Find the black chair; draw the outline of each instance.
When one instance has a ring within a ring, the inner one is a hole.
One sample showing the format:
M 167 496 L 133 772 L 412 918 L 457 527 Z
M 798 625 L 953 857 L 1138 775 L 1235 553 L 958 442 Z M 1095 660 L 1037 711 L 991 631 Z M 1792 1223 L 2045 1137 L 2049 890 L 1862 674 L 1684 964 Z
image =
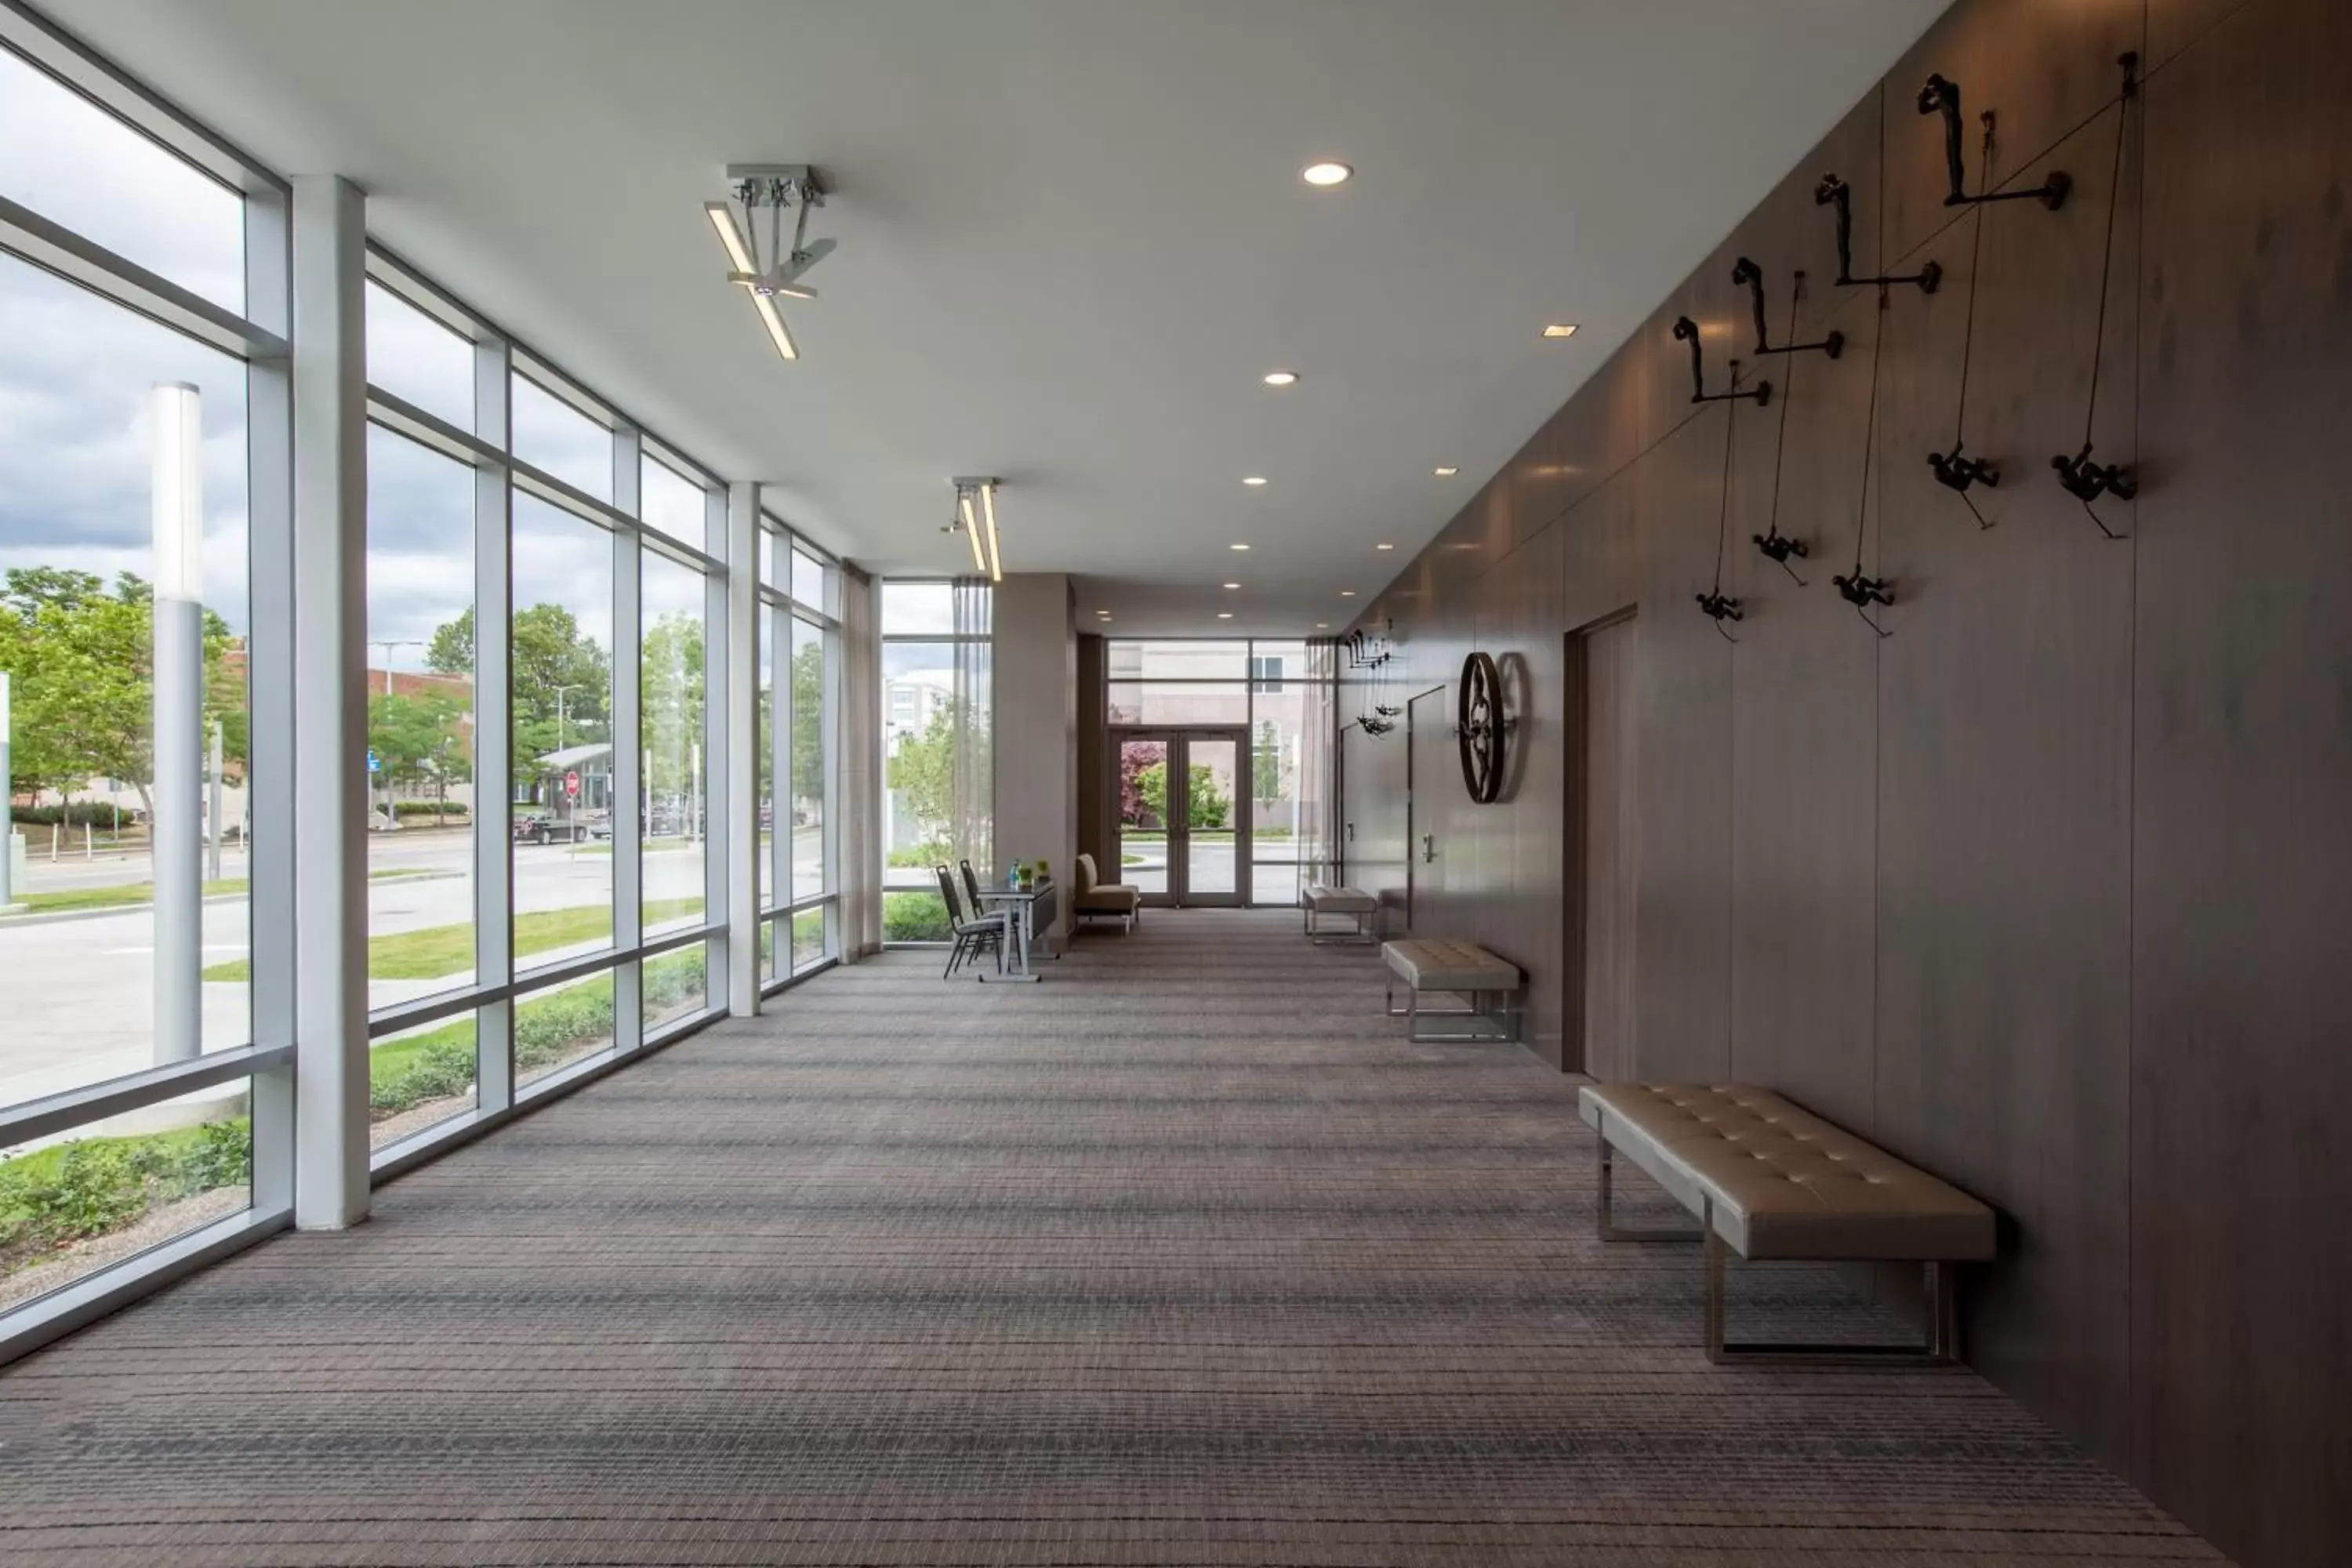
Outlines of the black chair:
M 1005 938 L 1010 921 L 1002 914 L 982 917 L 966 910 L 953 873 L 945 865 L 935 865 L 934 871 L 954 942 L 942 978 L 949 978 L 964 961 L 993 949 L 999 973 L 1003 973 Z
M 976 913 L 986 910 L 982 898 L 979 881 L 969 858 L 959 861 L 961 879 L 967 895 L 967 907 Z

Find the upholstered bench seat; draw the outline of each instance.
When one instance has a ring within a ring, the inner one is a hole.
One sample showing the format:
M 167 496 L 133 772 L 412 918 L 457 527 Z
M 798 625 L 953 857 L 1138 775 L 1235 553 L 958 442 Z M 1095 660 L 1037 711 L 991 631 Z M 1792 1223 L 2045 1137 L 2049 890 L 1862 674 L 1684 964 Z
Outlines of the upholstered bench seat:
M 1130 930 L 1139 919 L 1142 896 L 1139 888 L 1126 884 L 1101 884 L 1092 854 L 1083 852 L 1076 857 L 1077 884 L 1072 900 L 1073 916 L 1080 924 L 1092 918 L 1120 920 L 1123 929 Z
M 1520 967 L 1475 944 L 1447 939 L 1425 938 L 1388 942 L 1381 945 L 1388 983 L 1387 1009 L 1391 1016 L 1409 1017 L 1409 1038 L 1423 1041 L 1453 1040 L 1502 1040 L 1517 1038 L 1512 1003 L 1525 978 Z M 1467 1033 L 1430 1035 L 1420 1030 L 1420 996 L 1430 992 L 1463 994 L 1469 1001 L 1467 1011 L 1453 1010 L 1450 1016 L 1476 1017 L 1495 1026 L 1489 1029 Z M 1394 1005 L 1394 986 L 1401 978 L 1408 992 L 1408 1006 L 1401 1010 Z M 1498 1020 L 1488 1014 L 1489 998 L 1499 994 L 1502 1015 Z
M 1375 922 L 1381 906 L 1376 896 L 1355 887 L 1312 883 L 1301 892 L 1304 929 L 1311 942 L 1367 944 L 1377 940 Z M 1353 918 L 1353 932 L 1334 932 L 1325 930 L 1324 918 L 1339 914 Z
M 1929 1269 L 1929 1361 L 1952 1359 L 1951 1264 L 1992 1259 L 1997 1249 L 1996 1217 L 1985 1204 L 1769 1090 L 1739 1085 L 1616 1084 L 1583 1086 L 1579 1092 L 1579 1115 L 1601 1135 L 1600 1222 L 1603 1238 L 1615 1240 L 1681 1237 L 1702 1240 L 1708 1249 L 1708 1353 L 1718 1361 L 1791 1353 L 1885 1356 L 1878 1347 L 1727 1347 L 1722 1341 L 1721 1270 L 1725 1248 L 1746 1259 L 1821 1259 L 1922 1263 Z M 1612 1151 L 1622 1152 L 1703 1221 L 1699 1232 L 1630 1233 L 1616 1229 L 1610 1213 Z

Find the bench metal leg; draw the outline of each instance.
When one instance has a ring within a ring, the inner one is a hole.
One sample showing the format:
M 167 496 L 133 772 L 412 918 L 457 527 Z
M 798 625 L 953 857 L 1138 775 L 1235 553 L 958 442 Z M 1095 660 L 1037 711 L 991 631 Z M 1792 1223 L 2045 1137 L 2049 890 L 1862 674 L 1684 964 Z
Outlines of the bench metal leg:
M 1706 1347 L 1709 1361 L 1720 1364 L 1858 1364 L 1933 1366 L 1949 1365 L 1958 1359 L 1956 1304 L 1952 1264 L 1930 1262 L 1924 1265 L 1927 1326 L 1922 1343 L 1895 1345 L 1790 1342 L 1732 1342 L 1726 1341 L 1724 1284 L 1726 1255 L 1730 1250 L 1714 1226 L 1710 1201 L 1702 1213 L 1706 1265 Z
M 1466 1006 L 1434 1010 L 1428 1016 L 1438 1018 L 1474 1018 L 1491 1026 L 1484 1029 L 1445 1033 L 1423 1033 L 1420 1024 L 1419 988 L 1408 986 L 1408 1007 L 1399 1010 L 1393 1003 L 1393 977 L 1392 971 L 1387 988 L 1386 1011 L 1389 1016 L 1408 1018 L 1408 1040 L 1417 1043 L 1507 1043 L 1517 1040 L 1517 1009 L 1513 994 L 1503 993 L 1502 1011 L 1499 1016 L 1479 1003 L 1478 998 L 1492 993 L 1456 993 L 1465 998 Z
M 1614 1224 L 1612 1207 L 1613 1180 L 1612 1150 L 1605 1136 L 1599 1140 L 1598 1194 L 1597 1207 L 1598 1231 L 1601 1239 L 1609 1242 L 1689 1242 L 1700 1240 L 1703 1233 L 1696 1228 L 1663 1228 L 1632 1229 L 1619 1227 Z

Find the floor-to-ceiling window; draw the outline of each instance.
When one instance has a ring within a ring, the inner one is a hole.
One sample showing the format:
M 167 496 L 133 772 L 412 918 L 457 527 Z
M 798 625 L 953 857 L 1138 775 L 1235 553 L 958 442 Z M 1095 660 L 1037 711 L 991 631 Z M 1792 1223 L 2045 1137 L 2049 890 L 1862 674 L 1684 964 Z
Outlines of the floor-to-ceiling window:
M 1297 639 L 1117 639 L 1108 645 L 1108 722 L 1112 742 L 1121 879 L 1152 894 L 1170 891 L 1171 877 L 1222 892 L 1244 886 L 1254 904 L 1295 905 L 1303 886 L 1319 874 L 1333 788 L 1330 765 L 1336 693 L 1329 644 Z M 1177 736 L 1185 737 L 1186 777 L 1172 786 L 1186 798 L 1182 822 L 1169 822 L 1170 758 Z M 1186 864 L 1172 865 L 1170 857 L 1180 845 Z
M 993 816 L 989 748 L 992 732 L 990 594 L 985 582 L 891 580 L 881 584 L 882 658 L 880 714 L 885 789 L 879 836 L 883 855 L 885 942 L 917 942 L 946 940 L 949 916 L 939 892 L 935 868 L 971 860 L 982 881 L 995 880 L 989 843 Z
M 70 1300 L 84 1282 L 123 1259 L 203 1245 L 284 1205 L 290 1158 L 286 1058 L 291 994 L 282 729 L 270 722 L 284 695 L 286 473 L 253 463 L 284 436 L 285 293 L 268 260 L 284 247 L 284 187 L 143 104 L 152 133 L 133 128 L 90 94 L 128 89 L 67 85 L 58 47 L 20 55 L 0 41 L 0 742 L 7 809 L 0 844 L 0 1313 Z
M 732 952 L 724 890 L 760 865 L 759 925 L 781 988 L 841 952 L 840 746 L 842 565 L 813 539 L 771 518 L 738 561 L 727 481 L 384 248 L 366 252 L 363 627 L 330 594 L 295 602 L 289 187 L 20 12 L 0 7 L 0 731 L 8 810 L 0 833 L 0 1354 L 12 1353 L 155 1279 L 289 1222 L 294 1194 L 296 882 L 357 845 L 300 842 L 296 825 L 294 626 L 326 623 L 364 647 L 365 749 L 347 758 L 363 850 L 369 1148 L 382 1174 L 719 1014 Z M 757 582 L 758 669 L 727 670 L 730 568 Z M 756 700 L 761 710 L 758 811 L 728 784 L 729 733 Z
M 373 1140 L 383 1159 L 400 1159 L 470 1114 L 487 1114 L 705 1016 L 713 1007 L 710 786 L 716 738 L 706 672 L 724 501 L 717 479 L 387 254 L 373 254 L 369 285 L 370 480 L 371 763 L 370 944 Z
M 772 514 L 761 519 L 759 650 L 760 692 L 762 955 L 770 976 L 780 982 L 839 956 L 842 942 L 838 866 L 838 703 L 842 677 L 839 568 L 837 563 Z

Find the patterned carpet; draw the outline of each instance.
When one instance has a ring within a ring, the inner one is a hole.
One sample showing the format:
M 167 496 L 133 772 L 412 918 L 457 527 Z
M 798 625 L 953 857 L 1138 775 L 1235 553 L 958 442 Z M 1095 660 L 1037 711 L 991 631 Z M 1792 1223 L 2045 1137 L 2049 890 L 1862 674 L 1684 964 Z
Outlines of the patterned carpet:
M 1700 1353 L 1696 1248 L 1603 1246 L 1592 1237 L 1593 1150 L 1564 1079 L 1512 1046 L 1407 1046 L 1384 1016 L 1375 955 L 1304 946 L 1290 913 L 1154 911 L 1133 936 L 1088 936 L 1034 988 L 940 984 L 936 960 L 908 953 L 824 975 L 788 994 L 769 1018 L 716 1027 L 390 1185 L 357 1231 L 277 1239 L 0 1373 L 0 1562 L 83 1564 L 1944 1564 L 2219 1562 L 2210 1549 L 1969 1372 L 1714 1369 Z M 1735 1331 L 1883 1331 L 1820 1268 L 1739 1271 Z

